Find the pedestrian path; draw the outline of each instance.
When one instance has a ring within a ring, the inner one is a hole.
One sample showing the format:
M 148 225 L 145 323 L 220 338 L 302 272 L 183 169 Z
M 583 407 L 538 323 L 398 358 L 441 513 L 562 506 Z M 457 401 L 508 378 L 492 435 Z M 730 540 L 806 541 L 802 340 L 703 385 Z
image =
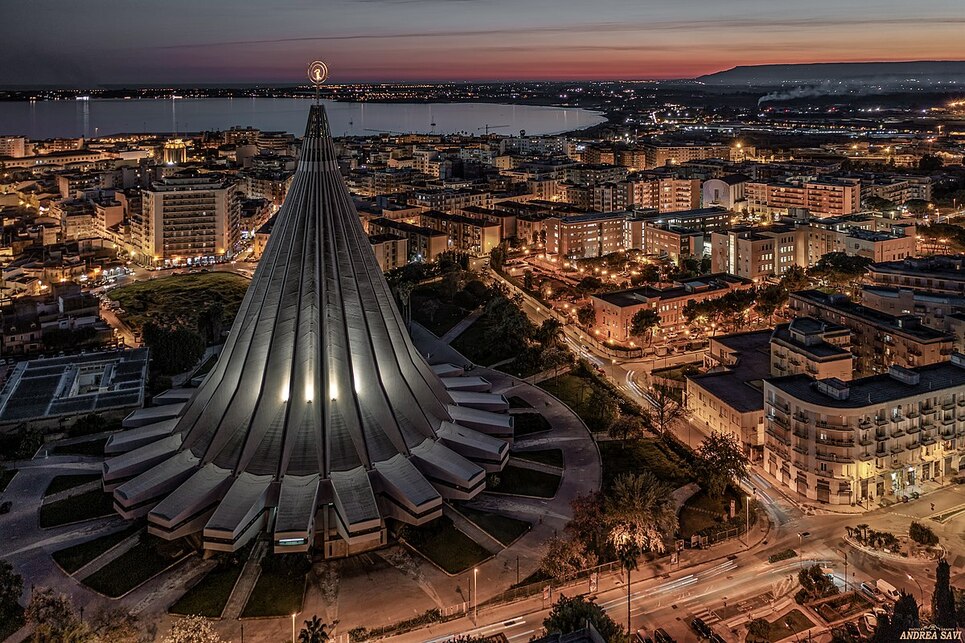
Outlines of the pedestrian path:
M 483 313 L 483 309 L 481 308 L 474 311 L 451 328 L 444 335 L 439 338 L 442 343 L 449 344 L 453 341 L 479 319 L 479 318 Z
M 251 593 L 260 574 L 260 561 L 266 552 L 268 544 L 266 540 L 259 540 L 255 545 L 235 585 L 222 613 L 223 619 L 235 619 L 239 617 Z

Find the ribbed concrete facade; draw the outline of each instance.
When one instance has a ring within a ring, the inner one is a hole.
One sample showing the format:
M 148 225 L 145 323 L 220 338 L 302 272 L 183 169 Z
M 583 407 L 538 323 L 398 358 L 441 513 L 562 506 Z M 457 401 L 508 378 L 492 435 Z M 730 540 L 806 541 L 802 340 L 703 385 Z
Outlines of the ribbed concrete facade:
M 442 499 L 472 498 L 484 488 L 486 470 L 500 470 L 507 460 L 512 424 L 504 397 L 490 393 L 451 393 L 412 344 L 340 174 L 324 108 L 312 106 L 296 175 L 218 363 L 176 418 L 148 424 L 112 437 L 107 448 L 112 457 L 104 465 L 105 488 L 113 490 L 116 508 L 127 517 L 148 515 L 150 532 L 170 538 L 201 532 L 206 549 L 236 550 L 261 530 L 273 532 L 276 551 L 305 551 L 319 536 L 326 556 L 344 555 L 386 543 L 386 518 L 419 525 L 441 515 Z M 453 418 L 467 415 L 472 425 L 459 426 Z

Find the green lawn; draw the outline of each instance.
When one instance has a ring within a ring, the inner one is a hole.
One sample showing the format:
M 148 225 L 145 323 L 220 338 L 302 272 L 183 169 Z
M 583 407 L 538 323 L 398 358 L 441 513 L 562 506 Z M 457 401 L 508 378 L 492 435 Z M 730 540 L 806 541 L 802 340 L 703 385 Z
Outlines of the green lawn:
M 44 492 L 44 497 L 51 495 L 76 487 L 101 479 L 101 474 L 72 474 L 70 475 L 64 475 L 53 477 Z
M 768 637 L 769 641 L 774 642 L 804 631 L 814 626 L 813 622 L 799 610 L 796 609 L 770 623 L 770 629 Z
M 514 430 L 514 436 L 518 438 L 524 436 L 532 434 L 551 430 L 553 428 L 543 415 L 536 412 L 523 413 L 513 414 Z
M 440 338 L 468 314 L 465 310 L 456 305 L 443 302 L 433 297 L 421 297 L 413 293 L 412 300 L 412 318 Z
M 584 421 L 591 431 L 603 431 L 596 410 L 593 394 L 594 390 L 606 391 L 601 385 L 590 377 L 577 375 L 571 372 L 539 383 L 538 386 L 555 396 L 566 404 Z
M 49 528 L 71 523 L 110 515 L 114 513 L 112 496 L 98 488 L 87 492 L 42 505 L 40 509 L 39 519 L 41 528 Z
M 728 487 L 723 499 L 713 499 L 705 491 L 700 490 L 685 503 L 679 515 L 679 525 L 681 538 L 688 539 L 694 534 L 723 524 L 722 515 L 725 511 L 729 512 L 730 500 L 735 500 L 735 520 L 733 526 L 742 526 L 745 518 L 745 509 L 743 497 L 732 488 Z
M 508 400 L 511 409 L 524 408 L 533 408 L 533 406 L 525 400 L 518 396 L 512 396 L 508 398 Z
M 177 543 L 170 543 L 149 535 L 142 535 L 139 543 L 86 578 L 82 583 L 108 597 L 117 598 L 140 585 L 172 564 L 188 551 L 185 547 Z
M 531 528 L 531 523 L 506 516 L 465 507 L 458 507 L 459 512 L 472 522 L 507 547 Z
M 109 296 L 120 303 L 125 312 L 121 317 L 137 331 L 149 320 L 166 327 L 194 326 L 200 303 L 209 304 L 220 303 L 224 310 L 222 320 L 225 328 L 230 327 L 250 282 L 241 276 L 225 272 L 210 272 L 165 277 L 138 282 L 109 291 Z
M 603 489 L 608 488 L 616 477 L 623 473 L 639 473 L 650 470 L 659 479 L 675 488 L 694 481 L 694 475 L 687 465 L 665 442 L 658 438 L 645 438 L 624 443 L 616 440 L 598 442 L 603 468 Z
M 3 492 L 19 470 L 13 469 L 4 468 L 0 473 L 0 492 Z
M 509 464 L 499 473 L 489 474 L 487 481 L 487 490 L 503 493 L 514 494 L 544 498 L 551 498 L 555 495 L 561 480 L 561 476 L 516 466 Z
M 217 618 L 221 615 L 244 565 L 243 562 L 236 564 L 225 562 L 220 564 L 207 574 L 168 609 L 169 613 L 184 615 L 198 615 L 210 618 Z
M 262 560 L 261 573 L 241 614 L 242 617 L 261 617 L 289 615 L 301 611 L 306 576 L 312 565 L 303 555 L 288 555 L 269 555 Z
M 70 575 L 134 533 L 141 528 L 141 524 L 133 524 L 120 531 L 116 532 L 54 552 L 52 556 L 56 563 Z
M 404 539 L 416 550 L 431 561 L 450 574 L 456 574 L 472 568 L 490 556 L 488 551 L 456 528 L 448 517 L 444 516 L 420 527 L 406 527 Z
M 487 316 L 484 314 L 471 325 L 451 343 L 454 348 L 474 363 L 484 366 L 488 366 L 502 360 L 514 356 L 508 347 L 503 344 L 496 344 L 489 339 L 486 327 Z
M 108 438 L 104 437 L 98 439 L 71 444 L 57 445 L 53 446 L 48 452 L 52 455 L 75 455 L 103 457 L 106 443 Z
M 511 456 L 516 458 L 548 465 L 561 468 L 564 466 L 563 453 L 561 449 L 548 449 L 544 450 L 520 451 L 511 451 Z

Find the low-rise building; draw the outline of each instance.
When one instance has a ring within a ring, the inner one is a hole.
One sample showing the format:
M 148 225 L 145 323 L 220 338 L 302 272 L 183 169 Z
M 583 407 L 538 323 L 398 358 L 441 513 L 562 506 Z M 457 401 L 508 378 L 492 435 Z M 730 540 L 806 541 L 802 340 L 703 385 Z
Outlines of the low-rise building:
M 431 210 L 421 212 L 420 221 L 423 227 L 443 232 L 448 238 L 448 248 L 454 250 L 476 256 L 488 255 L 490 251 L 501 243 L 501 230 L 499 224 L 483 219 Z
M 413 261 L 435 261 L 441 253 L 448 251 L 448 235 L 443 232 L 422 226 L 408 223 L 401 221 L 380 218 L 369 221 L 368 234 L 372 236 L 384 234 L 391 234 L 403 237 L 407 240 L 408 260 Z
M 953 350 L 954 338 L 947 333 L 922 325 L 921 318 L 913 315 L 890 315 L 853 302 L 845 295 L 829 294 L 815 290 L 791 293 L 789 305 L 797 316 L 809 316 L 846 327 L 853 333 L 852 352 L 855 358 L 854 367 L 855 374 L 861 376 L 885 372 L 890 366 L 895 365 L 911 368 L 946 361 Z
M 687 376 L 685 404 L 693 422 L 704 427 L 707 432 L 721 432 L 732 435 L 740 441 L 746 451 L 755 461 L 760 459 L 764 435 L 763 406 L 763 380 L 770 375 L 770 350 L 771 330 L 765 330 L 711 337 L 708 353 L 705 358 L 706 374 Z
M 795 265 L 806 265 L 806 256 L 804 250 L 806 232 L 801 228 L 793 226 L 769 226 L 756 228 L 740 227 L 725 231 L 713 232 L 711 236 L 711 268 L 713 272 L 725 272 L 758 282 L 768 277 L 783 275 L 788 268 Z
M 906 258 L 901 261 L 890 261 L 872 264 L 868 268 L 867 278 L 873 285 L 907 288 L 938 294 L 965 296 L 965 255 L 945 255 L 920 258 Z
M 626 212 L 594 212 L 562 216 L 555 214 L 547 217 L 542 221 L 545 234 L 546 253 L 571 258 L 597 257 L 625 250 L 625 230 Z
M 838 505 L 864 505 L 921 491 L 923 482 L 946 483 L 965 465 L 961 460 L 965 447 L 965 357 L 955 353 L 949 361 L 910 369 L 894 366 L 886 373 L 845 382 L 834 378 L 815 380 L 803 374 L 769 379 L 764 382 L 765 421 L 764 470 L 784 485 L 811 500 Z
M 661 319 L 660 328 L 666 332 L 675 332 L 683 329 L 687 324 L 682 312 L 689 302 L 722 296 L 731 290 L 751 288 L 754 284 L 750 280 L 726 274 L 710 274 L 676 282 L 671 286 L 663 288 L 648 285 L 631 289 L 593 295 L 590 299 L 596 314 L 595 333 L 600 340 L 612 340 L 618 342 L 627 342 L 630 338 L 630 327 L 633 316 L 640 310 L 648 308 L 658 313 Z

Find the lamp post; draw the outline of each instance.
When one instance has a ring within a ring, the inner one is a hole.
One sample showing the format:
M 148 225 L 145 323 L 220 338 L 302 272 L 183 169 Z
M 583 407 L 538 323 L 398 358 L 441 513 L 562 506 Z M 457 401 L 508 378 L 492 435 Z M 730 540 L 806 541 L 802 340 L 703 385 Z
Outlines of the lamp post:
M 295 643 L 295 623 L 296 613 L 292 613 L 292 643 Z
M 478 592 L 477 583 L 478 571 L 478 567 L 473 569 L 473 600 L 474 624 L 478 625 Z
M 924 603 L 923 593 L 923 589 L 919 581 L 910 574 L 906 574 L 907 578 L 915 582 L 919 589 L 919 594 L 920 600 L 919 607 L 921 607 Z

